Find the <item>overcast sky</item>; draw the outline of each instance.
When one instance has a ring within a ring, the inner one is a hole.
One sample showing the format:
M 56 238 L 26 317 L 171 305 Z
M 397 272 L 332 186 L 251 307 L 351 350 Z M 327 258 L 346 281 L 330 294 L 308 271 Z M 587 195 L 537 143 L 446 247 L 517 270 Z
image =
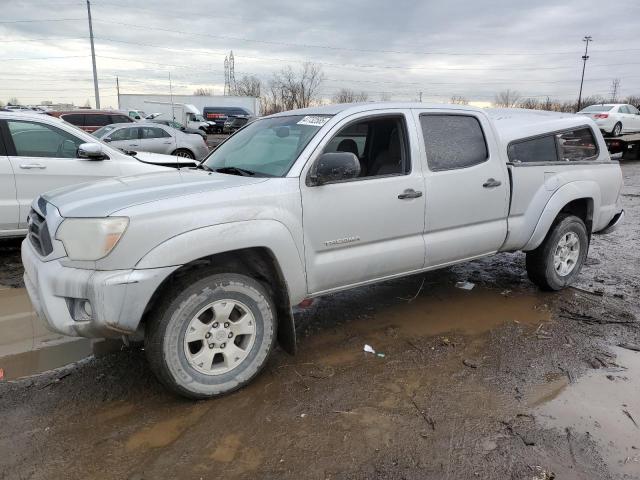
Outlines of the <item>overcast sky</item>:
M 224 83 L 224 59 L 230 50 L 234 51 L 236 79 L 251 73 L 267 82 L 273 72 L 289 65 L 297 69 L 305 60 L 321 64 L 325 77 L 320 94 L 327 99 L 341 86 L 367 92 L 372 100 L 386 94 L 393 100 L 416 100 L 421 90 L 425 101 L 446 101 L 453 95 L 461 95 L 472 101 L 490 101 L 501 89 L 512 88 L 527 96 L 573 99 L 578 93 L 585 35 L 592 35 L 583 95 L 608 95 L 612 78 L 620 78 L 620 95 L 640 94 L 640 1 L 634 0 L 607 2 L 600 0 L 475 0 L 421 1 L 397 0 L 315 1 L 288 0 L 217 2 L 198 0 L 156 0 L 152 1 L 92 0 L 98 74 L 102 106 L 117 106 L 115 80 L 120 77 L 121 93 L 169 93 L 169 73 L 175 94 L 190 94 L 198 87 L 213 88 L 215 94 L 222 94 Z M 36 104 L 44 100 L 94 103 L 86 4 L 79 0 L 3 0 L 0 21 L 0 101 L 16 97 L 24 104 Z

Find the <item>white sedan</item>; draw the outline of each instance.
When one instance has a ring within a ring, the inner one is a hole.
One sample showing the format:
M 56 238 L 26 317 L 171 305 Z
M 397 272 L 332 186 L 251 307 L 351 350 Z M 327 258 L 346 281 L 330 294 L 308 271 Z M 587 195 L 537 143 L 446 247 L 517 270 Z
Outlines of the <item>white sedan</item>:
M 108 125 L 99 129 L 93 133 L 94 136 L 115 147 L 125 151 L 138 151 L 164 154 L 193 159 L 201 160 L 208 154 L 209 150 L 203 138 L 198 134 L 188 134 L 171 127 L 156 123 L 120 123 Z
M 0 237 L 21 236 L 27 233 L 27 216 L 33 199 L 47 191 L 61 187 L 118 176 L 133 175 L 172 170 L 166 167 L 191 167 L 196 165 L 193 160 L 172 156 L 144 153 L 128 155 L 119 150 L 102 143 L 93 136 L 62 120 L 51 116 L 34 113 L 10 112 L 0 112 Z
M 640 131 L 640 111 L 632 105 L 626 104 L 597 104 L 585 108 L 578 112 L 578 114 L 586 115 L 593 119 L 601 131 L 614 136 L 618 136 L 623 133 Z

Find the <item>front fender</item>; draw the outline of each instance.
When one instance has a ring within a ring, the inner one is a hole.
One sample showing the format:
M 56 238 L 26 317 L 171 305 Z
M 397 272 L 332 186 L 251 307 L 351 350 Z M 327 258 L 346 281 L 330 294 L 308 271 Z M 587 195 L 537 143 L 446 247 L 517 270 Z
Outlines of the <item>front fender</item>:
M 250 220 L 215 225 L 192 230 L 171 238 L 153 248 L 136 265 L 135 269 L 143 269 L 182 265 L 198 259 L 221 253 L 247 248 L 263 247 L 269 249 L 278 263 L 286 283 L 291 304 L 295 305 L 306 297 L 306 277 L 302 257 L 288 228 L 280 222 L 273 220 Z
M 564 207 L 572 201 L 585 198 L 593 200 L 593 212 L 599 212 L 601 204 L 601 194 L 599 186 L 595 181 L 575 181 L 564 185 L 554 193 L 546 204 L 538 221 L 534 231 L 528 242 L 522 250 L 527 251 L 537 248 L 543 241 L 557 216 Z

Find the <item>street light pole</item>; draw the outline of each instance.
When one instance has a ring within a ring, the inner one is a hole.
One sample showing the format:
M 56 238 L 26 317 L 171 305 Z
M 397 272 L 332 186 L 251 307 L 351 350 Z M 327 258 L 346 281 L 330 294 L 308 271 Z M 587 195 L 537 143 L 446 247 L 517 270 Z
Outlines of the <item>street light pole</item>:
M 96 109 L 100 109 L 100 103 L 98 82 L 97 73 L 93 34 L 91 12 L 90 5 L 90 1 L 88 0 L 86 2 L 87 4 L 88 18 L 90 38 L 91 52 L 93 68 L 94 89 L 95 93 L 95 105 Z
M 585 36 L 583 39 L 584 42 L 586 42 L 584 55 L 582 56 L 583 62 L 583 66 L 580 87 L 579 96 L 578 100 L 577 111 L 581 111 L 581 101 L 583 86 L 584 77 L 586 62 L 589 57 L 587 53 L 588 53 L 588 48 L 589 42 L 593 41 L 592 36 Z

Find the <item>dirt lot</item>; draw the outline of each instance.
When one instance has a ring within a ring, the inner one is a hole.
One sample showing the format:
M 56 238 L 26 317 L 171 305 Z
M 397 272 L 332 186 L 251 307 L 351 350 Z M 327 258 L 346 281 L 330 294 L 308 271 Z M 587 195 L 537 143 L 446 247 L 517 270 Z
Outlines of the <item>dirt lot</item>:
M 296 315 L 300 333 L 300 354 L 294 358 L 278 350 L 263 373 L 250 387 L 220 399 L 197 402 L 184 401 L 163 391 L 146 366 L 143 351 L 131 348 L 26 379 L 0 382 L 0 478 L 193 479 L 234 478 L 389 479 L 640 479 L 640 353 L 615 346 L 640 343 L 639 315 L 640 269 L 637 240 L 640 232 L 640 163 L 624 164 L 626 224 L 614 235 L 594 238 L 588 262 L 576 287 L 557 294 L 540 293 L 526 280 L 523 254 L 505 254 L 473 263 L 326 297 Z M 0 284 L 20 286 L 18 241 L 0 245 L 3 262 Z M 461 279 L 476 283 L 474 290 L 466 291 L 453 287 Z M 363 344 L 369 344 L 384 356 L 363 353 Z

